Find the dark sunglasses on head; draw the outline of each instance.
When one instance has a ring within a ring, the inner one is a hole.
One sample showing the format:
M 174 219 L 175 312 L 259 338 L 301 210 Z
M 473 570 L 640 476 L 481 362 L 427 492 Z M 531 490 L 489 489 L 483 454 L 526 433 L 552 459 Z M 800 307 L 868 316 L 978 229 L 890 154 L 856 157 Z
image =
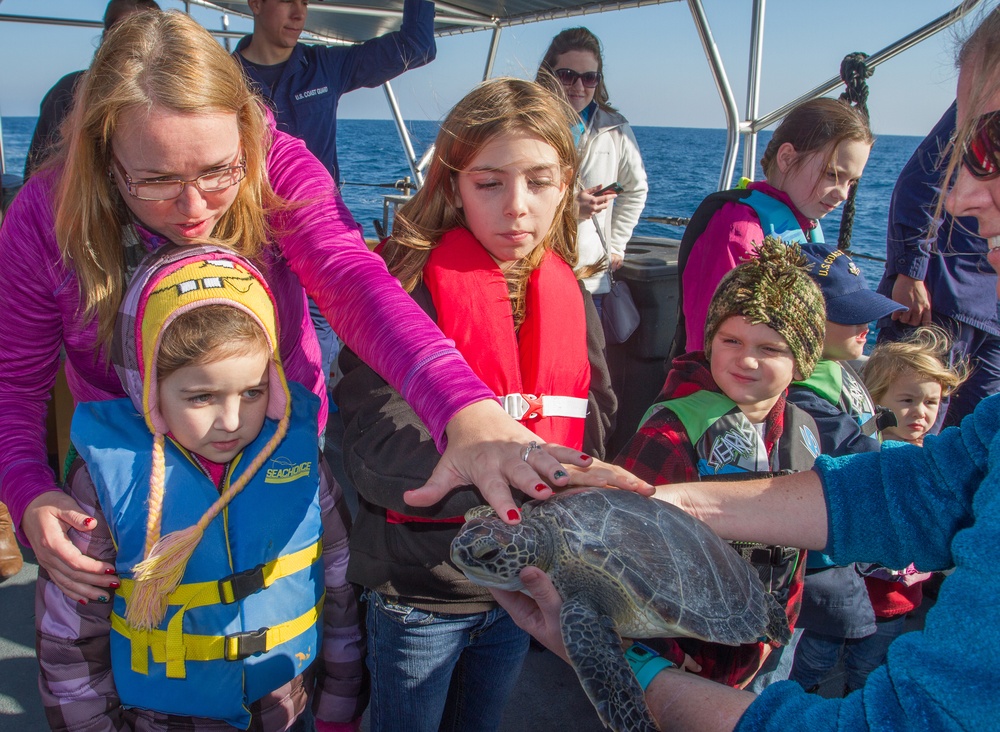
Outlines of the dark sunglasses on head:
M 971 137 L 964 145 L 962 149 L 962 163 L 972 176 L 980 180 L 991 180 L 1000 176 L 1000 109 L 982 115 L 976 119 Z
M 589 88 L 595 88 L 599 84 L 601 77 L 600 72 L 592 71 L 581 73 L 565 68 L 559 68 L 554 71 L 554 73 L 563 85 L 571 87 L 576 83 L 577 79 L 581 80 L 584 87 Z

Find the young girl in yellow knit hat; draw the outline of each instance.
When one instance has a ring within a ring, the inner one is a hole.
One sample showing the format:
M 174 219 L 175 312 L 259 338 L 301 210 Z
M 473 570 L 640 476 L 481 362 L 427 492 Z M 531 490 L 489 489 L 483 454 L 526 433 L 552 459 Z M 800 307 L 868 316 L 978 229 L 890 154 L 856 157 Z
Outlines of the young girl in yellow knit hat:
M 356 729 L 362 711 L 361 684 L 363 648 L 354 593 L 346 582 L 347 528 L 340 487 L 321 469 L 316 434 L 318 398 L 296 383 L 286 381 L 280 360 L 274 301 L 265 279 L 249 262 L 227 250 L 211 247 L 166 247 L 150 255 L 133 278 L 118 318 L 112 357 L 130 399 L 79 404 L 73 420 L 72 439 L 81 456 L 70 471 L 67 488 L 98 523 L 91 532 L 69 532 L 84 554 L 114 564 L 122 582 L 97 602 L 73 601 L 40 573 L 37 626 L 42 695 L 50 720 L 70 728 L 110 717 L 115 728 L 170 729 L 181 715 L 196 729 L 220 729 L 220 721 L 241 729 L 302 730 L 311 700 L 319 731 Z

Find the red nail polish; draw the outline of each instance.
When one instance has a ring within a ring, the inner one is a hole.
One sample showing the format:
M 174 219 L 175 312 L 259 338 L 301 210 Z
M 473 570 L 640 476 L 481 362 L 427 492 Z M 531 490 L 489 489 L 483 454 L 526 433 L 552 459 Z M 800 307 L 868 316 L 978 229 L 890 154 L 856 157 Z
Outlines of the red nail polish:
M 94 522 L 95 524 L 95 519 L 93 518 L 86 518 L 85 520 L 84 518 L 84 523 L 85 527 L 90 527 Z
M 585 461 L 591 459 L 589 455 L 584 454 L 580 454 L 580 459 Z
M 516 509 L 510 509 L 507 513 L 507 518 L 510 520 L 516 520 L 520 518 L 520 512 Z
M 108 568 L 110 569 L 105 569 L 104 574 L 107 575 L 115 574 L 116 570 L 113 568 Z
M 540 492 L 546 490 L 549 486 L 543 483 L 539 483 L 535 485 L 535 490 Z
M 120 583 L 118 582 L 113 582 L 109 584 L 109 588 L 112 589 L 116 590 L 120 588 Z
M 82 598 L 78 600 L 79 604 L 83 605 L 87 605 L 87 600 Z

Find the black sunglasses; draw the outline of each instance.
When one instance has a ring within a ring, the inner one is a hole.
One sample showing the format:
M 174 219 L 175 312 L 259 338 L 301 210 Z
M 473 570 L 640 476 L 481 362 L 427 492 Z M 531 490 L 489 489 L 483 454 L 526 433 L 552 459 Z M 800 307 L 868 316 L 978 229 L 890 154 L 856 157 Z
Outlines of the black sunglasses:
M 970 138 L 963 146 L 961 159 L 965 167 L 974 178 L 981 180 L 991 180 L 1000 176 L 1000 109 L 982 115 L 976 119 L 973 132 Z
M 565 68 L 559 68 L 554 71 L 554 73 L 562 84 L 568 87 L 573 86 L 579 78 L 585 88 L 595 88 L 599 84 L 601 77 L 601 73 L 596 71 L 592 71 L 581 73 Z

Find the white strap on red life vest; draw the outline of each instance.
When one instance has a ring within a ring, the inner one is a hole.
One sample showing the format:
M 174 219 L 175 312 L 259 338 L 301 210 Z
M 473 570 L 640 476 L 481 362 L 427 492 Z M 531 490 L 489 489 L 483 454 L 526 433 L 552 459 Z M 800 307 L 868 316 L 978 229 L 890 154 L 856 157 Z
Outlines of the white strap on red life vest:
M 520 421 L 548 417 L 559 417 L 586 418 L 588 409 L 588 399 L 564 396 L 543 395 L 539 396 L 531 394 L 514 393 L 501 396 L 501 403 L 507 413 L 516 420 Z

